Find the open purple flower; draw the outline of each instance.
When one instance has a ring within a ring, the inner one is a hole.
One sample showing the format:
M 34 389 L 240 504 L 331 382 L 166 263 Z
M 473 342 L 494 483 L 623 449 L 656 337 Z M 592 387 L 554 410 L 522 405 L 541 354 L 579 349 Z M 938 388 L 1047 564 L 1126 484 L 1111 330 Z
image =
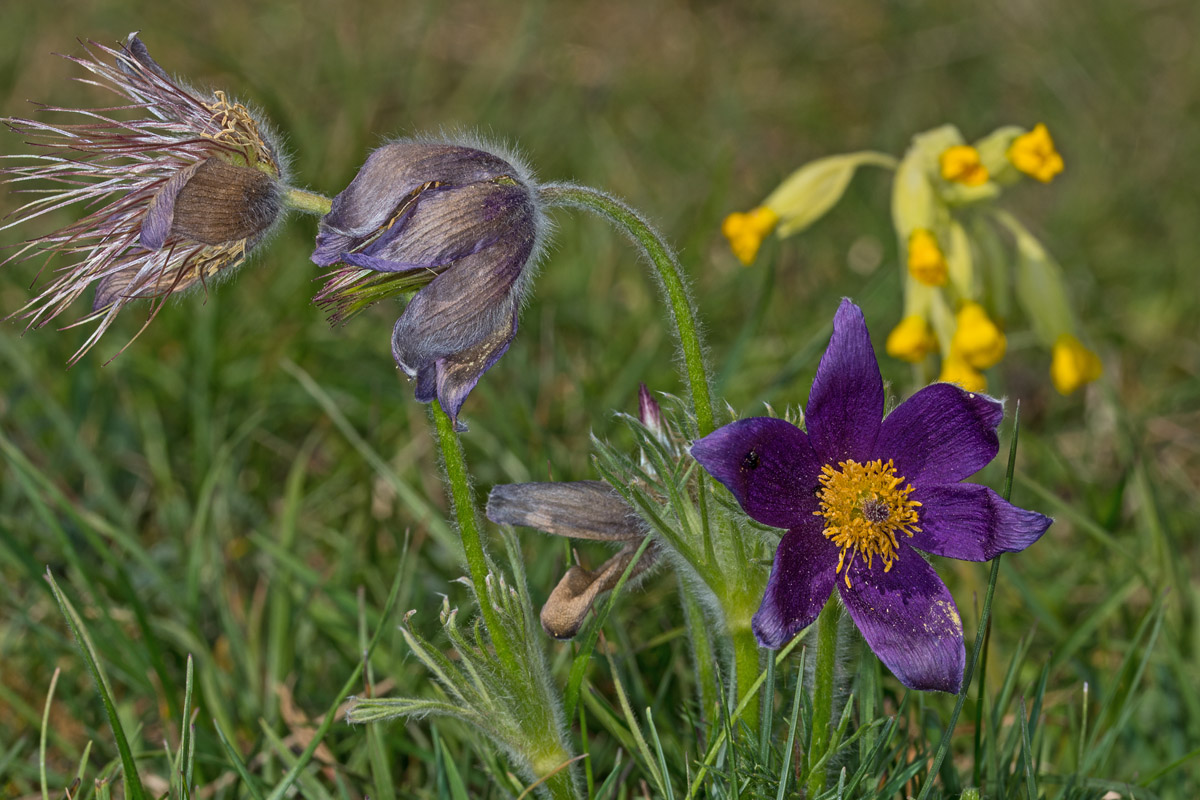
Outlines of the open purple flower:
M 341 265 L 316 301 L 352 307 L 354 297 L 368 290 L 376 272 L 416 276 L 424 286 L 408 304 L 393 330 L 393 354 L 399 367 L 416 382 L 416 398 L 423 403 L 436 399 L 454 420 L 465 399 L 483 374 L 504 354 L 516 333 L 518 313 L 545 224 L 529 171 L 510 157 L 503 158 L 481 149 L 448 142 L 406 139 L 389 143 L 373 152 L 350 185 L 334 199 L 331 211 L 322 220 L 312 261 L 321 266 Z
M 943 382 L 924 387 L 884 418 L 884 387 L 861 310 L 845 299 L 836 314 L 831 342 L 818 367 L 806 411 L 806 432 L 779 418 L 749 418 L 734 422 L 697 441 L 690 450 L 698 462 L 731 491 L 747 514 L 763 524 L 788 529 L 780 543 L 762 603 L 752 623 L 762 645 L 776 649 L 815 620 L 835 585 L 849 614 L 876 655 L 908 688 L 957 692 L 961 686 L 965 657 L 961 621 L 951 594 L 928 563 L 914 550 L 971 561 L 988 561 L 999 553 L 1020 551 L 1042 536 L 1052 519 L 1012 505 L 985 486 L 960 482 L 991 462 L 999 448 L 996 430 L 1003 413 L 1001 402 Z

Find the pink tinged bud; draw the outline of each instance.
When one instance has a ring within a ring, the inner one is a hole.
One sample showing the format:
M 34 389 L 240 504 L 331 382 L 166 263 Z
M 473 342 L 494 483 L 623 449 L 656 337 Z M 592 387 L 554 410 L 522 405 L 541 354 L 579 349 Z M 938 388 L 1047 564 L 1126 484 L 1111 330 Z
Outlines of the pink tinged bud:
M 639 421 L 658 437 L 662 437 L 664 433 L 661 408 L 644 383 L 639 385 Z

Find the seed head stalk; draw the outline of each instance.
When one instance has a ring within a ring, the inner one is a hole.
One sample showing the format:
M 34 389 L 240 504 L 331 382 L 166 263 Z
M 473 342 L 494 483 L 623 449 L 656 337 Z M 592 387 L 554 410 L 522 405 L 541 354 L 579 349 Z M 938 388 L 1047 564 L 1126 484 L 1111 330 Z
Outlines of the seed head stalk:
M 332 204 L 332 199 L 323 195 L 288 186 L 283 195 L 283 202 L 286 208 L 318 216 L 323 216 L 331 212 Z

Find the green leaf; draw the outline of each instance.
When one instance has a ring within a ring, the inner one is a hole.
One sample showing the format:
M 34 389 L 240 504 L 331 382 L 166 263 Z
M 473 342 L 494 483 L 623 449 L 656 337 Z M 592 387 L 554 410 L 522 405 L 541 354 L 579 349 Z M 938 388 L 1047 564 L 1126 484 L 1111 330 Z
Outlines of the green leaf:
M 147 796 L 141 782 L 131 748 L 127 740 L 112 697 L 111 689 L 98 661 L 94 645 L 75 609 L 55 581 L 51 571 L 47 569 L 45 576 L 63 615 L 77 642 L 78 646 L 102 700 L 121 760 L 127 797 L 131 800 L 146 800 Z

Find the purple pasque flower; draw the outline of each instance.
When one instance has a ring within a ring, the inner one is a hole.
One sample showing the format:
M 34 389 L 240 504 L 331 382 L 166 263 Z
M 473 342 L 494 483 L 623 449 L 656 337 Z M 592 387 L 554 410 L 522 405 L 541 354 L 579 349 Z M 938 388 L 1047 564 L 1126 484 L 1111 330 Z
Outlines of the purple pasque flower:
M 1052 519 L 1011 505 L 986 486 L 960 482 L 988 464 L 999 450 L 996 428 L 1004 414 L 1001 402 L 947 383 L 935 383 L 919 391 L 884 418 L 884 386 L 860 308 L 844 299 L 835 317 L 830 345 L 820 361 L 807 406 L 806 432 L 779 418 L 749 418 L 734 422 L 697 441 L 690 451 L 700 464 L 731 491 L 745 512 L 760 523 L 787 529 L 779 545 L 762 604 L 752 623 L 762 645 L 776 649 L 815 620 L 835 585 L 846 608 L 876 656 L 910 689 L 958 692 L 961 686 L 965 657 L 961 620 L 949 591 L 918 551 L 977 562 L 1026 548 L 1044 533 Z
M 334 303 L 374 273 L 422 274 L 430 281 L 413 296 L 393 328 L 392 349 L 397 365 L 416 382 L 416 398 L 423 403 L 436 399 L 455 421 L 465 399 L 483 374 L 505 353 L 516 332 L 518 315 L 547 223 L 536 197 L 535 184 L 529 170 L 512 157 L 492 154 L 475 142 L 464 143 L 402 138 L 374 151 L 349 186 L 334 199 L 330 213 L 322 219 L 312 260 L 320 266 L 342 265 L 317 300 Z
M 58 231 L 29 240 L 4 262 L 60 253 L 76 259 L 16 315 L 27 319 L 29 328 L 45 325 L 95 283 L 92 313 L 73 325 L 96 321 L 96 328 L 70 360 L 73 364 L 98 341 L 124 306 L 137 299 L 152 299 L 151 320 L 170 295 L 228 272 L 242 263 L 282 213 L 283 163 L 265 125 L 222 92 L 201 93 L 175 82 L 150 56 L 141 40 L 133 33 L 118 50 L 91 41 L 84 45 L 88 58 L 67 56 L 93 76 L 85 81 L 118 94 L 123 100 L 112 107 L 77 109 L 43 106 L 43 113 L 74 115 L 73 121 L 3 118 L 11 130 L 26 136 L 37 153 L 12 157 L 26 163 L 0 169 L 15 190 L 36 193 L 1 229 L 21 225 L 37 217 L 79 204 L 91 213 Z M 24 188 L 31 182 L 49 182 L 53 188 Z

